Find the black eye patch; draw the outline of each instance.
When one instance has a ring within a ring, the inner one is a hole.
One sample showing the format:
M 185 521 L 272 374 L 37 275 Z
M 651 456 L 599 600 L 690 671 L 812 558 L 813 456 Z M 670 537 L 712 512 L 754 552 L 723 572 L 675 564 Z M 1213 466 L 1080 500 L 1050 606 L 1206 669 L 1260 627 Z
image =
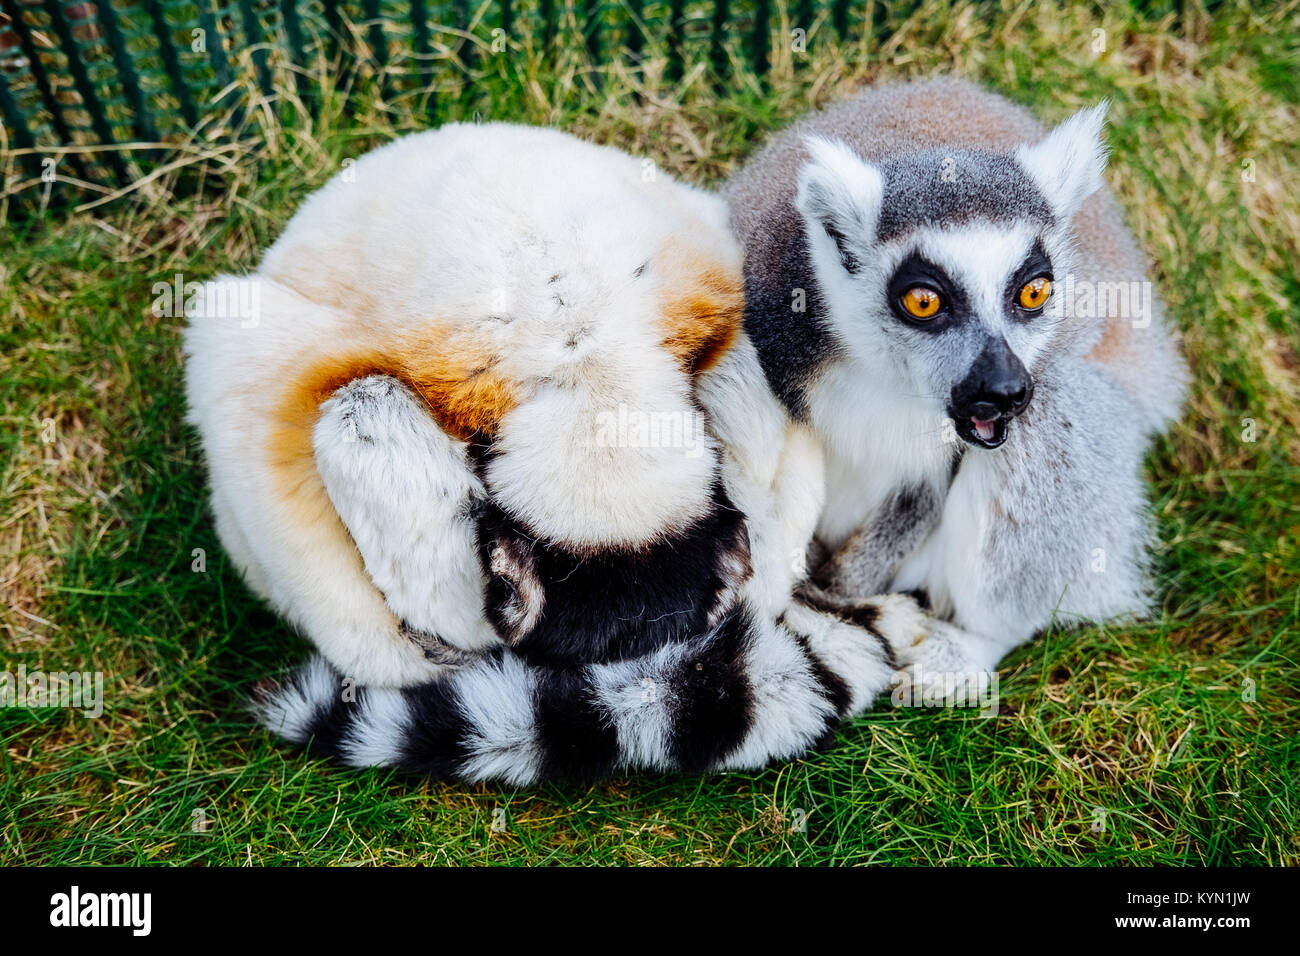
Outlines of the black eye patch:
M 890 307 L 899 318 L 910 326 L 931 331 L 940 331 L 958 323 L 968 312 L 968 302 L 963 290 L 951 280 L 946 271 L 913 250 L 902 260 L 891 278 L 886 292 Z M 933 289 L 939 294 L 941 301 L 940 312 L 930 319 L 920 320 L 909 314 L 902 306 L 901 299 L 908 290 L 918 286 Z
M 1005 298 L 1008 316 L 1021 321 L 1025 321 L 1038 312 L 1027 310 L 1021 307 L 1018 302 L 1019 292 L 1026 283 L 1037 277 L 1044 276 L 1051 282 L 1055 281 L 1052 265 L 1040 240 L 1036 239 L 1033 246 L 1019 268 L 1012 274 L 1005 291 Z

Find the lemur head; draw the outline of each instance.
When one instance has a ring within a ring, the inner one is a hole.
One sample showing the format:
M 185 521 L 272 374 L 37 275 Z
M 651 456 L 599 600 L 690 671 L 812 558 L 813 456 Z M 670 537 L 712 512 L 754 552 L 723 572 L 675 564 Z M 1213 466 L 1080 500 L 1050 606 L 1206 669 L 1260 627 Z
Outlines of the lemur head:
M 1071 221 L 1085 199 L 1101 185 L 1106 155 L 1100 136 L 1106 109 L 1105 103 L 1074 115 L 1038 143 L 1004 153 L 966 149 L 899 152 L 877 163 L 866 162 L 842 143 L 811 137 L 806 141 L 811 158 L 800 172 L 796 204 L 803 218 L 816 275 L 828 307 L 828 322 L 841 345 L 875 374 L 896 374 L 895 388 L 946 410 L 965 442 L 992 449 L 1006 441 L 1009 422 L 1027 407 L 1033 394 L 1035 372 L 1050 355 L 1063 327 L 1054 280 L 1069 273 L 1072 254 Z

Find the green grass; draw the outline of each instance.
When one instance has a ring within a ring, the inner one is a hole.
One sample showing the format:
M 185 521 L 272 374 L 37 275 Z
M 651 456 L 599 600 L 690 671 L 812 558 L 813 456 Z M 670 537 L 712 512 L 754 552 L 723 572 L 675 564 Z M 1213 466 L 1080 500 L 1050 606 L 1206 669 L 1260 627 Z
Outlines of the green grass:
M 223 557 L 204 503 L 204 473 L 194 434 L 183 425 L 178 320 L 151 316 L 152 284 L 252 266 L 302 198 L 360 151 L 420 125 L 406 110 L 363 99 L 350 120 L 331 105 L 317 123 L 290 108 L 253 111 L 263 135 L 235 152 L 210 146 L 187 155 L 202 185 L 173 191 L 169 177 L 109 204 L 0 230 L 0 415 L 0 583 L 5 593 L 1 669 L 102 670 L 108 709 L 98 720 L 65 710 L 0 709 L 0 862 L 221 864 L 492 863 L 1294 864 L 1300 860 L 1300 680 L 1297 675 L 1300 436 L 1300 282 L 1299 12 L 1294 1 L 1262 12 L 1228 3 L 1217 16 L 1143 22 L 1131 13 L 1008 3 L 996 11 L 931 4 L 889 22 L 889 40 L 841 49 L 814 27 L 807 57 L 776 54 L 770 90 L 744 75 L 723 95 L 699 72 L 673 88 L 658 73 L 610 65 L 598 88 L 575 57 L 549 67 L 521 52 L 488 61 L 487 73 L 453 108 L 456 114 L 549 123 L 645 154 L 688 181 L 715 185 L 764 133 L 866 81 L 955 71 L 981 80 L 1057 120 L 1075 107 L 1111 96 L 1113 160 L 1109 173 L 1185 341 L 1196 379 L 1184 419 L 1152 455 L 1149 468 L 1161 539 L 1162 612 L 1140 626 L 1050 633 L 1011 656 L 1002 670 L 1003 714 L 881 708 L 847 725 L 830 751 L 761 773 L 696 778 L 643 775 L 586 788 L 455 788 L 378 772 L 347 772 L 283 751 L 246 716 L 241 700 L 253 682 L 306 655 L 307 647 L 252 598 Z M 194 548 L 206 549 L 206 572 L 192 571 Z M 1106 29 L 1106 51 L 1093 53 L 1094 28 Z M 1256 441 L 1242 440 L 1245 418 L 1254 420 Z

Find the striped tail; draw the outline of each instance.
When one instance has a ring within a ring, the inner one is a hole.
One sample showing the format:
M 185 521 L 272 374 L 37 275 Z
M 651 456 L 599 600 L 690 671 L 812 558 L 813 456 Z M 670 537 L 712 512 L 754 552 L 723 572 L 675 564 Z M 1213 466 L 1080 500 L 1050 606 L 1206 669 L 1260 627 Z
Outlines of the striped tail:
M 743 609 L 734 610 L 707 635 L 630 660 L 571 668 L 532 667 L 505 649 L 491 652 L 431 683 L 410 688 L 355 688 L 320 657 L 313 658 L 285 683 L 261 694 L 256 708 L 264 725 L 288 740 L 353 767 L 387 766 L 444 780 L 528 785 L 544 781 L 592 781 L 636 770 L 699 772 L 752 769 L 800 756 L 828 742 L 842 717 L 863 711 L 890 683 L 894 670 L 891 646 L 908 645 L 924 630 L 924 617 L 909 598 L 892 595 L 859 602 L 854 624 L 796 601 L 779 621 L 761 623 Z

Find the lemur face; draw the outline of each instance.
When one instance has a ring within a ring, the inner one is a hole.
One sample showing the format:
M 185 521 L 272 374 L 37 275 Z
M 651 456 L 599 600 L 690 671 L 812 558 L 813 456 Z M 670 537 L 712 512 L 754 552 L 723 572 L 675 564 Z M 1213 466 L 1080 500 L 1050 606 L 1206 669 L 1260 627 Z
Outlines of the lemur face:
M 1035 372 L 1050 355 L 1064 324 L 1055 282 L 1071 270 L 1072 250 L 1070 223 L 1080 204 L 1100 185 L 1105 153 L 1099 139 L 1104 106 L 1074 116 L 1037 145 L 1006 154 L 970 150 L 920 151 L 895 155 L 875 164 L 865 162 L 842 144 L 810 139 L 811 162 L 801 171 L 797 204 L 803 217 L 818 280 L 826 299 L 832 333 L 871 375 L 892 375 L 899 393 L 949 415 L 960 437 L 976 447 L 995 448 L 1007 441 L 1010 424 L 1032 401 Z
M 1047 307 L 1056 273 L 1045 246 L 1052 238 L 1028 225 L 983 224 L 965 228 L 915 231 L 888 253 L 893 266 L 884 288 L 885 314 L 878 316 L 880 332 L 904 347 L 911 379 L 918 390 L 942 400 L 960 438 L 980 447 L 995 448 L 1006 440 L 1009 422 L 1028 406 L 1035 384 L 1030 370 L 1048 350 L 1058 326 Z

